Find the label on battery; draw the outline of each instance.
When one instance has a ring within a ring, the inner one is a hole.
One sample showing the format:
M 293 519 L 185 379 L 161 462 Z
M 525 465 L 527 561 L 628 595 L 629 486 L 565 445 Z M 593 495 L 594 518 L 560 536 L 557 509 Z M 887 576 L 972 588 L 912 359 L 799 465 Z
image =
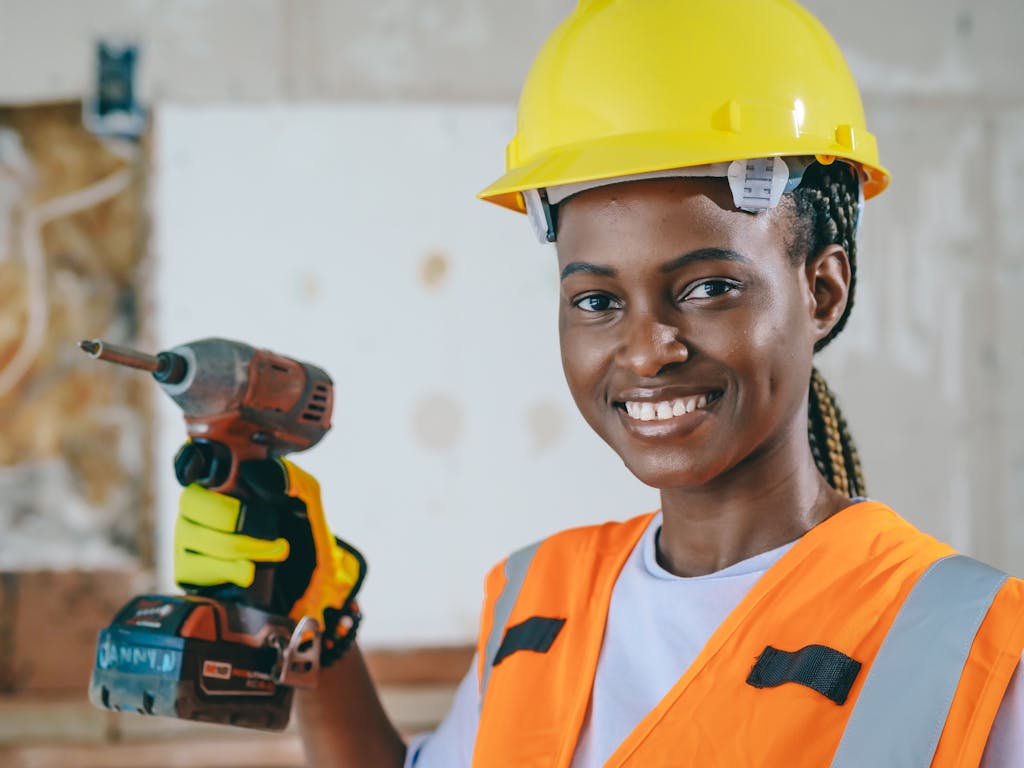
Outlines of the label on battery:
M 229 663 L 209 660 L 205 660 L 203 664 L 203 676 L 208 677 L 225 680 L 230 680 L 232 675 L 232 665 Z
M 181 652 L 169 649 L 115 642 L 108 633 L 102 633 L 97 650 L 96 667 L 103 670 L 114 669 L 128 673 L 142 675 L 157 675 L 177 677 L 180 669 L 182 656 Z
M 157 596 L 147 595 L 137 597 L 121 609 L 114 621 L 113 625 L 132 630 L 143 630 L 169 637 L 177 635 L 182 623 L 192 610 L 195 605 L 180 596 Z

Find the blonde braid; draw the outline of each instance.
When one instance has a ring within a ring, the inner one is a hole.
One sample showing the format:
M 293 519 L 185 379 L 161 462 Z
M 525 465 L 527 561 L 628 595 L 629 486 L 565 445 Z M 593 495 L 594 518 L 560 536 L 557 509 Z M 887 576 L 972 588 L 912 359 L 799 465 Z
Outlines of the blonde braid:
M 818 369 L 812 369 L 811 385 L 815 392 L 820 417 L 824 427 L 824 436 L 831 476 L 830 483 L 836 490 L 849 496 L 850 486 L 842 443 L 842 434 L 840 430 L 836 407 L 832 395 Z

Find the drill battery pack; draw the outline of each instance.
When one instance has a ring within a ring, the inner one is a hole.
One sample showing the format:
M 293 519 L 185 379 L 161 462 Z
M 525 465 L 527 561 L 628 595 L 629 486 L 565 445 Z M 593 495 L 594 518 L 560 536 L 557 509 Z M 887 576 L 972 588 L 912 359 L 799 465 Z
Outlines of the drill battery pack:
M 292 620 L 248 606 L 192 595 L 143 595 L 134 598 L 119 611 L 110 625 L 99 633 L 97 653 L 89 690 L 90 700 L 97 706 L 113 710 L 197 720 L 268 730 L 281 730 L 288 724 L 293 688 L 280 682 L 296 632 Z

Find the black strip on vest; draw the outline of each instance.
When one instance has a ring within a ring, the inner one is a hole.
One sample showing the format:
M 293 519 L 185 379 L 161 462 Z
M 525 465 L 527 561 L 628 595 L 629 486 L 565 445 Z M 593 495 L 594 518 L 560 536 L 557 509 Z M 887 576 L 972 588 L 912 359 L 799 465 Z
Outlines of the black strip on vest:
M 567 620 L 534 616 L 521 623 L 508 628 L 493 661 L 495 667 L 509 655 L 518 651 L 526 650 L 546 654 Z
M 861 663 L 836 650 L 820 645 L 810 645 L 794 652 L 785 652 L 767 645 L 745 681 L 756 688 L 768 688 L 791 682 L 806 686 L 818 692 L 839 705 L 844 704 L 851 688 L 861 668 Z

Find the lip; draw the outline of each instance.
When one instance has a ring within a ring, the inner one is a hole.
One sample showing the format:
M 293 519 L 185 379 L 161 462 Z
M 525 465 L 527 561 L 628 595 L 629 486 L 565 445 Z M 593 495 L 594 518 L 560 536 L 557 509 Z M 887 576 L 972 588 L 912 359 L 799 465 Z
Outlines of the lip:
M 621 407 L 626 401 L 645 402 L 655 402 L 668 401 L 713 393 L 717 393 L 720 397 L 724 390 L 723 386 L 681 386 L 650 388 L 630 388 L 617 393 L 612 402 L 615 407 Z

